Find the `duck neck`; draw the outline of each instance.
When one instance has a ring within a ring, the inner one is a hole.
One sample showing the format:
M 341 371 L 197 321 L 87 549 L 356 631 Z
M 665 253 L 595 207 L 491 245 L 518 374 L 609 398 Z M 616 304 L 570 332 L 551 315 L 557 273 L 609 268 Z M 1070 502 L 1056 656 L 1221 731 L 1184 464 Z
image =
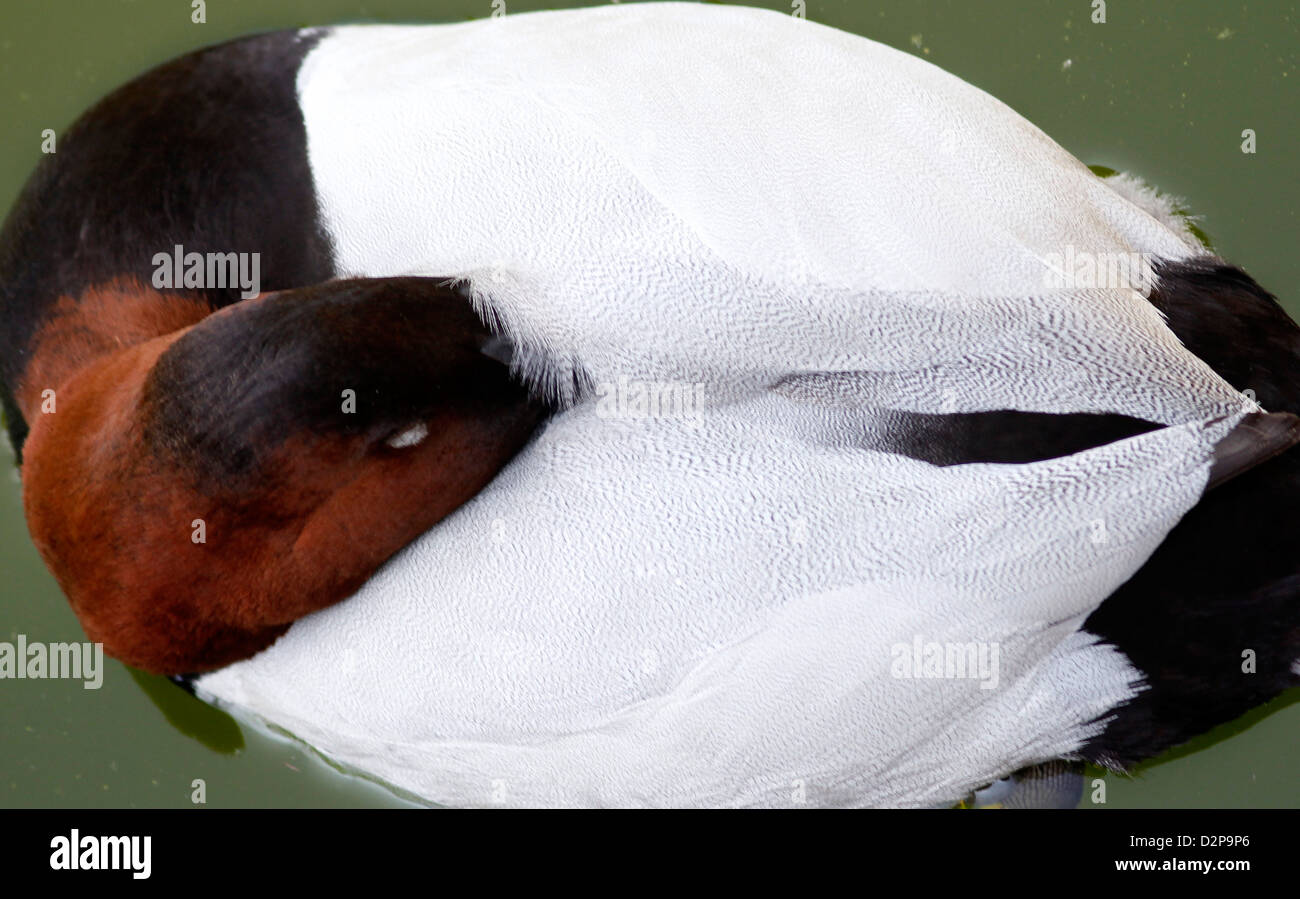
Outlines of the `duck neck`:
M 25 364 L 14 389 L 15 402 L 29 429 L 40 416 L 57 412 L 59 390 L 89 365 L 109 355 L 192 326 L 212 312 L 212 307 L 201 297 L 176 293 L 165 294 L 131 279 L 119 279 L 86 290 L 76 297 L 60 296 L 49 306 L 44 322 L 33 335 Z

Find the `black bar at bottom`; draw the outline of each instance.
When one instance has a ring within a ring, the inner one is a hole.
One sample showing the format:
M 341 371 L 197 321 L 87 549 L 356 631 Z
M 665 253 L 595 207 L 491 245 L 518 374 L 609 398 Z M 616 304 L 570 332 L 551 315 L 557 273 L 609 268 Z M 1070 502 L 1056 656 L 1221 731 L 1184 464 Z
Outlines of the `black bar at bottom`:
M 822 880 L 872 890 L 882 875 L 905 874 L 919 882 L 956 879 L 970 884 L 1048 875 L 1048 884 L 1162 876 L 1174 882 L 1194 876 L 1225 886 L 1255 874 L 1290 876 L 1295 869 L 1295 834 L 1300 818 L 1294 811 L 1148 811 L 1000 813 L 877 811 L 794 817 L 792 813 L 611 816 L 493 812 L 449 814 L 417 810 L 261 811 L 189 810 L 4 811 L 0 858 L 6 878 L 106 883 L 245 888 L 271 877 L 293 887 L 334 886 L 358 876 L 377 883 L 412 877 L 432 891 L 503 887 L 513 877 L 534 888 L 561 882 L 620 890 L 663 878 L 664 884 L 699 886 L 702 878 L 734 887 L 756 878 L 768 889 L 781 880 L 808 886 Z

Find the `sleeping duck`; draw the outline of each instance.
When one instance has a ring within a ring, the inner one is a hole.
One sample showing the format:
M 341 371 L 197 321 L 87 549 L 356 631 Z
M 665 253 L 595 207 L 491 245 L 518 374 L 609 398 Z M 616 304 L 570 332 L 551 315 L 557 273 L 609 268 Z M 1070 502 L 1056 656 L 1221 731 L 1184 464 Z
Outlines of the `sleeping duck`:
M 1168 201 L 1128 175 L 1102 179 L 1001 102 L 912 55 L 798 18 L 741 7 L 651 2 L 433 26 L 354 26 L 264 34 L 202 50 L 148 72 L 86 112 L 36 170 L 0 233 L 0 377 L 32 537 L 90 637 L 129 665 L 187 678 L 200 696 L 289 731 L 333 759 L 430 802 L 469 806 L 942 806 L 1026 767 L 1069 759 L 1125 769 L 1300 684 L 1300 449 L 1300 331 L 1263 287 L 1206 249 Z

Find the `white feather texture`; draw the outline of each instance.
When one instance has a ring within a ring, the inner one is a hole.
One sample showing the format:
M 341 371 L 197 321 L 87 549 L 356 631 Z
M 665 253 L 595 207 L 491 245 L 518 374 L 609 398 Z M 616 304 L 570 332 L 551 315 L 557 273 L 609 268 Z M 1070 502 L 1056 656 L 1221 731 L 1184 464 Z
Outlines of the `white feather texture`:
M 282 726 L 334 758 L 430 800 L 457 804 L 640 805 L 930 805 L 948 802 L 1019 767 L 1069 753 L 1098 728 L 1095 720 L 1135 691 L 1136 670 L 1078 629 L 1085 616 L 1136 571 L 1205 488 L 1213 447 L 1251 405 L 1184 349 L 1143 296 L 1129 287 L 1046 288 L 1055 256 L 1067 252 L 1188 257 L 1184 237 L 1118 194 L 1007 106 L 929 64 L 862 38 L 772 12 L 694 4 L 637 4 L 428 27 L 337 28 L 308 56 L 298 82 L 322 212 L 346 274 L 465 277 L 484 313 L 515 341 L 517 366 L 570 404 L 481 494 L 405 550 L 350 600 L 300 621 L 266 653 L 200 679 L 201 693 Z M 1121 412 L 1171 426 L 1066 458 L 1024 465 L 935 466 L 871 449 L 886 409 L 938 412 L 1001 410 Z M 894 677 L 895 650 L 918 640 L 998 647 L 997 679 Z M 688 414 L 648 415 L 591 397 L 629 379 L 692 391 Z

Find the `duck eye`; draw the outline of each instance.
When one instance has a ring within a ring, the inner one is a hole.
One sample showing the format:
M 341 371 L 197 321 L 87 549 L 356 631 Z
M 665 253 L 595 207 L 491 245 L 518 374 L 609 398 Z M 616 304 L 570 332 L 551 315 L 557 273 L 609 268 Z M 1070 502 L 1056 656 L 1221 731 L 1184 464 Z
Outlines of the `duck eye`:
M 395 449 L 403 449 L 418 445 L 423 442 L 428 435 L 428 427 L 424 422 L 419 422 L 394 433 L 384 441 L 386 446 Z

